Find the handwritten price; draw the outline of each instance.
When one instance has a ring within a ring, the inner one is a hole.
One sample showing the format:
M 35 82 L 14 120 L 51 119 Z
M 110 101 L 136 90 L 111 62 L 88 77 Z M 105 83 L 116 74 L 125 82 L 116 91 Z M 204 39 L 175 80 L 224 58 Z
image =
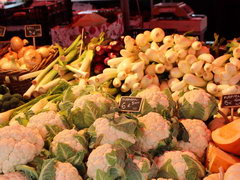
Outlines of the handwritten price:
M 120 101 L 120 108 L 122 111 L 135 112 L 139 112 L 141 109 L 142 102 L 142 98 L 136 97 L 123 96 Z

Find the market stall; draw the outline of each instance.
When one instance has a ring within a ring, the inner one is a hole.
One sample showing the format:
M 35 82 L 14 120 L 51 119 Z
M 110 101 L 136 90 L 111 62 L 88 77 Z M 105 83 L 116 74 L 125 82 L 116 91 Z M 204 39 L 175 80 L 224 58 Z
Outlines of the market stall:
M 139 34 L 134 38 L 128 35 L 121 39 L 112 41 L 104 38 L 104 33 L 91 39 L 88 43 L 84 43 L 84 36 L 79 35 L 69 47 L 63 48 L 58 45 L 35 50 L 42 56 L 52 48 L 58 54 L 44 67 L 40 70 L 25 73 L 16 79 L 20 84 L 22 79 L 31 79 L 31 85 L 22 96 L 14 94 L 10 95 L 7 86 L 3 90 L 1 102 L 2 108 L 10 104 L 0 115 L 0 138 L 1 150 L 1 172 L 3 177 L 12 176 L 35 179 L 57 179 L 61 177 L 68 179 L 115 179 L 119 178 L 138 179 L 170 178 L 175 179 L 196 179 L 203 178 L 208 179 L 213 176 L 231 179 L 235 170 L 238 166 L 239 144 L 238 131 L 239 121 L 238 117 L 239 81 L 239 44 L 236 40 L 230 42 L 222 55 L 215 57 L 210 53 L 210 49 L 195 37 L 176 34 L 166 35 L 162 28 L 157 28 Z M 30 66 L 28 51 L 23 54 L 22 66 L 19 66 L 19 59 L 14 59 L 14 51 L 18 56 L 21 49 L 28 46 L 18 44 L 25 41 L 16 38 L 11 40 L 9 52 L 1 60 L 1 68 L 17 68 L 28 67 L 27 72 L 37 64 Z M 12 102 L 19 102 L 18 106 L 11 106 Z M 6 66 L 6 61 L 11 61 L 11 66 Z M 14 158 L 9 160 L 7 153 Z M 180 167 L 176 162 L 182 162 Z M 45 54 L 46 58 L 51 54 Z
M 122 35 L 124 27 L 121 11 L 104 10 L 93 13 L 75 16 L 76 20 L 67 26 L 55 26 L 51 31 L 54 43 L 46 45 L 32 44 L 41 32 L 41 26 L 35 25 L 25 29 L 29 40 L 15 36 L 10 38 L 0 50 L 0 179 L 13 180 L 154 180 L 240 180 L 240 174 L 240 114 L 240 43 L 237 38 L 225 41 L 215 34 L 215 41 L 210 45 L 196 36 L 186 33 L 170 33 L 159 27 L 138 32 L 133 36 L 129 34 Z M 107 16 L 100 16 L 99 13 L 110 13 L 114 21 L 109 22 Z

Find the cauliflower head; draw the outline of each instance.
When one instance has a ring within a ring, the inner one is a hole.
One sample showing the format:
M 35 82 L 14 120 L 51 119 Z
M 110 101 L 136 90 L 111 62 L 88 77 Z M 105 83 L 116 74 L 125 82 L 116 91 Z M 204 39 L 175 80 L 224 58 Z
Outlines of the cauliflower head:
M 102 115 L 114 112 L 117 106 L 116 102 L 112 99 L 100 93 L 94 93 L 96 94 L 92 94 L 84 95 L 76 99 L 71 110 L 70 117 L 71 120 L 75 125 L 78 129 L 89 128 L 93 123 L 96 119 L 102 117 Z
M 51 149 L 53 153 L 57 158 L 58 159 L 62 161 L 66 161 L 70 158 L 76 158 L 83 159 L 85 155 L 87 152 L 87 142 L 84 136 L 80 134 L 81 133 L 73 129 L 69 130 L 70 129 L 65 129 L 57 134 L 53 139 L 53 140 L 51 143 Z M 77 163 L 81 165 L 81 161 Z M 71 150 L 71 154 L 70 152 Z
M 45 111 L 31 117 L 28 122 L 27 127 L 34 128 L 38 129 L 43 138 L 47 138 L 46 137 L 48 133 L 47 128 L 46 130 L 46 125 L 52 125 L 57 126 L 62 129 L 66 129 L 66 128 L 61 118 L 60 114 L 54 111 Z
M 150 179 L 149 178 L 150 174 L 153 168 L 151 164 L 151 162 L 148 158 L 139 156 L 134 156 L 133 158 L 133 162 L 138 168 L 139 169 L 142 176 L 144 180 Z
M 88 101 L 94 102 L 93 103 L 97 106 L 101 106 L 103 104 L 110 104 L 113 102 L 107 98 L 100 93 L 95 93 L 97 94 L 90 94 L 82 96 L 76 99 L 74 102 L 72 110 L 76 109 L 77 108 L 83 109 L 84 108 L 84 104 Z
M 154 150 L 158 147 L 160 143 L 171 136 L 171 132 L 170 131 L 171 127 L 169 122 L 163 118 L 160 114 L 153 112 L 151 112 L 146 115 L 139 118 L 139 122 L 144 124 L 143 130 L 142 128 L 143 133 L 142 137 L 140 137 L 138 144 L 140 149 L 144 152 L 148 152 L 150 150 Z
M 19 172 L 11 172 L 9 173 L 5 173 L 7 174 L 0 175 L 0 180 L 28 180 L 28 178 L 21 173 Z
M 82 178 L 79 174 L 76 168 L 69 163 L 65 163 L 58 161 L 55 165 L 56 170 L 55 174 L 56 172 L 55 180 L 82 180 Z
M 113 117 L 113 119 L 105 117 L 99 118 L 97 119 L 89 129 L 89 133 L 93 139 L 98 140 L 96 139 L 101 139 L 99 143 L 100 145 L 105 144 L 113 144 L 118 140 L 123 140 L 135 145 L 136 139 L 134 132 L 137 126 L 137 122 L 134 120 L 128 119 L 123 116 L 121 116 L 116 118 Z
M 179 98 L 179 114 L 181 118 L 190 119 L 200 119 L 205 121 L 206 120 L 217 113 L 218 107 L 216 99 L 205 91 L 206 90 L 200 89 L 195 89 L 185 93 L 182 97 Z
M 169 105 L 169 103 L 167 95 L 166 95 L 162 92 L 161 92 L 159 87 L 157 86 L 150 86 L 150 87 L 139 92 L 136 96 L 136 97 L 140 97 L 147 101 L 151 106 L 151 107 L 156 108 L 158 104 L 160 104 L 165 107 L 168 107 Z
M 189 142 L 180 141 L 178 144 L 178 145 L 181 149 L 186 151 L 190 151 L 196 154 L 200 159 L 204 157 L 203 156 L 210 140 L 211 135 L 211 131 L 209 130 L 204 122 L 200 120 L 194 119 L 186 119 L 181 121 L 182 125 L 183 124 L 189 135 Z
M 204 177 L 205 173 L 205 171 L 203 165 L 199 162 L 194 154 L 190 152 L 184 151 L 167 151 L 161 156 L 156 158 L 156 162 L 159 169 L 159 174 L 158 172 L 159 177 L 166 178 L 178 179 L 179 180 L 198 179 Z
M 34 159 L 34 157 L 38 155 L 41 151 L 44 145 L 43 137 L 39 134 L 38 130 L 26 127 L 19 125 L 14 125 L 12 126 L 6 126 L 2 128 L 0 128 L 0 173 L 6 173 L 14 170 L 14 167 L 18 165 L 25 164 L 26 164 Z
M 125 153 L 122 151 L 117 149 L 110 144 L 106 144 L 99 146 L 91 152 L 89 156 L 86 164 L 87 166 L 87 175 L 91 178 L 95 180 L 98 175 L 99 177 L 99 175 L 105 178 L 115 179 L 111 176 L 111 175 L 109 171 L 111 169 L 113 170 L 114 168 L 114 172 L 118 172 L 117 177 L 121 177 L 122 175 L 121 173 L 122 171 L 123 173 L 125 164 L 124 165 Z

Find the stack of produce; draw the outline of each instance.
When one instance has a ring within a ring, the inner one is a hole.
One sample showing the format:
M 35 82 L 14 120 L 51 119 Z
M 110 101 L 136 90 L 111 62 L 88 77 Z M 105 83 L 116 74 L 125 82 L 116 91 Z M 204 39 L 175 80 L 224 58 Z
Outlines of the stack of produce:
M 0 148 L 5 150 L 0 152 L 0 172 L 2 177 L 18 177 L 23 179 L 56 180 L 64 179 L 69 180 L 93 179 L 98 180 L 103 179 L 152 180 L 157 179 L 196 180 L 200 179 L 209 180 L 213 177 L 217 180 L 234 180 L 238 180 L 239 173 L 235 175 L 239 168 L 240 159 L 239 154 L 240 137 L 239 122 L 236 117 L 230 124 L 228 119 L 221 121 L 217 114 L 219 99 L 223 94 L 238 93 L 239 88 L 237 84 L 239 80 L 238 55 L 239 43 L 233 41 L 230 46 L 228 54 L 215 58 L 210 54 L 208 48 L 201 43 L 197 38 L 176 34 L 165 36 L 164 30 L 157 28 L 137 35 L 135 39 L 129 36 L 124 36 L 124 49 L 116 49 L 116 57 L 111 57 L 108 50 L 114 46 L 113 42 L 106 45 L 102 34 L 98 37 L 91 40 L 89 44 L 84 44 L 83 40 L 80 35 L 69 48 L 63 49 L 58 44 L 59 56 L 33 80 L 33 86 L 25 93 L 25 97 L 29 97 L 33 94 L 36 98 L 19 107 L 0 113 Z M 120 111 L 118 104 L 120 95 L 127 95 L 141 97 L 143 101 L 140 112 L 126 113 Z M 105 69 L 94 72 L 97 67 L 103 67 L 103 62 Z M 230 111 L 221 108 L 226 117 Z
M 60 175 L 64 179 L 128 179 L 145 180 L 154 178 L 191 179 L 199 179 L 204 177 L 206 173 L 203 164 L 206 149 L 210 140 L 210 131 L 202 120 L 198 119 L 179 119 L 178 112 L 175 104 L 167 92 L 161 92 L 158 86 L 153 86 L 138 93 L 151 108 L 147 107 L 139 113 L 132 114 L 122 113 L 119 111 L 117 102 L 110 96 L 95 86 L 88 85 L 84 88 L 79 85 L 71 85 L 63 80 L 58 86 L 54 88 L 46 94 L 38 97 L 20 107 L 7 112 L 8 117 L 6 116 L 6 112 L 1 114 L 1 119 L 5 126 L 0 129 L 0 144 L 2 144 L 2 148 L 6 148 L 6 141 L 14 141 L 9 148 L 0 152 L 2 157 L 6 157 L 9 152 L 12 156 L 23 157 L 16 161 L 9 159 L 5 159 L 0 168 L 3 177 L 13 175 L 27 177 L 32 179 L 47 180 L 60 180 Z M 164 113 L 162 107 L 175 109 L 176 115 Z M 16 150 L 10 153 L 10 149 L 17 146 Z M 205 92 L 200 91 L 201 95 L 210 95 Z M 149 93 L 156 93 L 154 99 Z M 198 112 L 193 110 L 193 115 L 197 116 Z M 206 103 L 214 103 L 205 98 Z M 188 103 L 198 103 L 194 100 Z M 20 139 L 12 135 L 17 134 Z M 216 112 L 216 106 L 213 111 Z
M 109 59 L 115 58 L 119 56 L 119 52 L 123 47 L 122 48 L 123 44 L 122 41 L 118 41 L 116 40 L 108 43 L 108 45 L 100 45 L 96 46 L 95 50 L 95 54 L 93 60 L 93 71 L 95 75 L 102 73 L 102 72 L 108 65 L 107 63 Z
M 23 70 L 27 70 L 29 71 L 40 64 L 43 59 L 46 58 L 52 53 L 53 49 L 52 47 L 48 47 L 44 46 L 37 48 L 31 45 L 26 46 L 28 44 L 27 40 L 23 40 L 16 36 L 11 38 L 10 43 L 10 48 L 9 48 L 7 53 L 0 59 L 0 69 L 5 70 L 19 70 L 19 71 Z

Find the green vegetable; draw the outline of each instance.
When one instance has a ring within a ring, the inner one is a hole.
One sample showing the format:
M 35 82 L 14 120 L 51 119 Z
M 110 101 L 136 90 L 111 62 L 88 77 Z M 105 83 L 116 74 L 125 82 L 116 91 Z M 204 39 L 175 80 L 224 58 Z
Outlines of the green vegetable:
M 158 175 L 159 177 L 166 178 L 171 178 L 175 180 L 179 179 L 178 178 L 177 172 L 175 170 L 171 163 L 172 162 L 170 158 L 160 169 Z
M 185 173 L 186 175 L 186 179 L 189 180 L 198 180 L 205 175 L 205 171 L 203 165 L 202 167 L 201 163 L 191 157 L 187 155 L 182 155 L 182 157 L 187 165 L 188 167 L 188 171 L 187 169 Z
M 15 167 L 16 171 L 18 171 L 23 172 L 28 179 L 34 180 L 38 180 L 38 175 L 35 169 L 29 166 L 25 165 L 19 165 Z
M 111 113 L 111 112 L 115 111 L 114 106 L 115 106 L 114 104 L 110 104 L 102 103 L 101 104 L 97 106 L 94 102 L 90 101 L 86 101 L 84 104 L 82 109 L 78 108 L 74 109 L 76 110 L 71 111 L 71 113 L 69 117 L 70 118 L 69 120 L 75 124 L 78 129 L 81 129 L 90 127 L 95 120 L 103 115 L 107 113 Z
M 39 176 L 39 180 L 55 180 L 55 175 L 56 177 L 55 171 L 56 171 L 55 167 L 56 161 L 57 163 L 56 159 L 46 159 L 48 160 L 44 160 L 44 162 L 42 166 L 42 169 Z

